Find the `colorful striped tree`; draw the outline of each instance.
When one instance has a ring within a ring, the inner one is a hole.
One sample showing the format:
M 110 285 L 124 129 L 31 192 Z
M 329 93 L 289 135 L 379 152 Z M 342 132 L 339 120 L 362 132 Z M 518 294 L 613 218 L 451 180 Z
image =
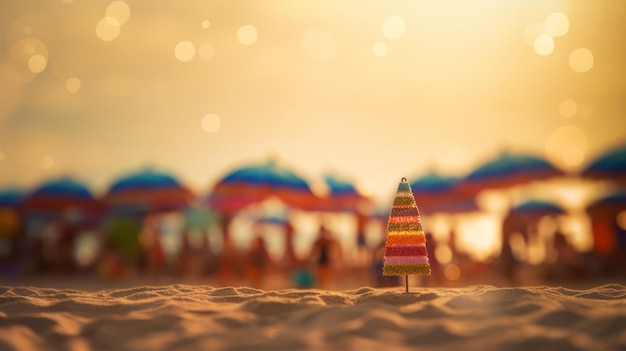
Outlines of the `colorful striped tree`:
M 431 274 L 431 270 L 428 256 L 426 248 L 426 238 L 421 223 L 419 211 L 412 193 L 411 187 L 406 178 L 403 177 L 399 185 L 391 210 L 388 222 L 385 250 L 383 271 L 383 275 L 388 276 L 394 276 L 405 275 L 406 289 L 408 293 L 408 275 L 416 275 L 427 276 Z

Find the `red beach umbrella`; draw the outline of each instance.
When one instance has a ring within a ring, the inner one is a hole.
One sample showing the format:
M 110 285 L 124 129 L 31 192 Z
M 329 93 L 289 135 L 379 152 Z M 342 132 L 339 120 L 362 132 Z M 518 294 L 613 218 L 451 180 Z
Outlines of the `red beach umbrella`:
M 22 199 L 21 208 L 27 212 L 35 212 L 60 213 L 72 209 L 78 209 L 88 211 L 95 211 L 100 209 L 100 205 L 86 186 L 72 178 L 64 177 L 44 182 L 40 185 Z
M 186 208 L 194 201 L 195 197 L 191 190 L 185 186 L 173 176 L 167 173 L 151 169 L 147 169 L 124 176 L 113 182 L 105 195 L 103 200 L 111 212 L 116 213 L 145 214 L 181 210 Z
M 305 180 L 293 171 L 277 164 L 274 160 L 266 163 L 252 165 L 234 169 L 216 183 L 207 199 L 208 205 L 219 212 L 228 214 L 236 212 L 252 204 L 261 202 L 272 196 L 276 197 L 288 206 L 303 209 L 309 209 L 315 206 L 316 198 Z

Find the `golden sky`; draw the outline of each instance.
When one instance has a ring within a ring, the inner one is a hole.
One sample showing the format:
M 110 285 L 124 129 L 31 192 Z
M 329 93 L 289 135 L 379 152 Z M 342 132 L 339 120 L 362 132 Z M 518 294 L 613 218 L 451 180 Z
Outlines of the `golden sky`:
M 0 186 L 31 187 L 46 178 L 72 174 L 99 192 L 120 175 L 148 166 L 172 172 L 202 193 L 233 167 L 274 158 L 312 179 L 329 172 L 350 177 L 381 198 L 393 193 L 401 176 L 415 177 L 431 169 L 454 175 L 463 175 L 481 162 L 505 150 L 542 155 L 568 170 L 577 171 L 602 151 L 626 140 L 626 2 L 618 0 L 594 1 L 495 0 L 455 1 L 185 1 L 163 0 L 110 1 L 90 0 L 3 0 L 0 13 Z

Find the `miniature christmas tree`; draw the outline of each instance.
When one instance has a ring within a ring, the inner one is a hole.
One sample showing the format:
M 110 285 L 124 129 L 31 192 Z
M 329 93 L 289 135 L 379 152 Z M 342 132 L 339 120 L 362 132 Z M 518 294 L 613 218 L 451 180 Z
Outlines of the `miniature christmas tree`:
M 406 178 L 402 178 L 397 191 L 390 213 L 387 230 L 383 271 L 383 275 L 388 276 L 394 276 L 405 275 L 406 287 L 408 293 L 408 274 L 427 276 L 431 274 L 431 270 L 426 247 L 426 239 L 421 224 L 419 211 L 412 193 L 411 188 Z

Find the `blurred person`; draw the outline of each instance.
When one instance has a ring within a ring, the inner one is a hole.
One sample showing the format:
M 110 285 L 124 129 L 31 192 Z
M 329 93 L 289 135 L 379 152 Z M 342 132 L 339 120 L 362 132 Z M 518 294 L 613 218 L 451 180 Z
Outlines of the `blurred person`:
M 384 276 L 383 274 L 384 260 L 386 244 L 385 240 L 382 240 L 379 244 L 374 250 L 372 257 L 372 261 L 371 266 L 373 272 L 374 280 L 374 287 L 393 287 L 397 286 L 401 284 L 401 276 Z
M 257 288 L 262 287 L 263 282 L 270 266 L 273 262 L 268 252 L 265 241 L 261 235 L 257 235 L 255 239 L 254 239 L 250 248 L 247 252 L 245 257 L 246 269 L 251 286 Z
M 315 266 L 317 286 L 326 289 L 331 287 L 331 270 L 338 264 L 342 257 L 341 252 L 341 248 L 337 240 L 332 235 L 330 231 L 324 226 L 322 226 L 318 237 L 313 244 L 309 257 Z

